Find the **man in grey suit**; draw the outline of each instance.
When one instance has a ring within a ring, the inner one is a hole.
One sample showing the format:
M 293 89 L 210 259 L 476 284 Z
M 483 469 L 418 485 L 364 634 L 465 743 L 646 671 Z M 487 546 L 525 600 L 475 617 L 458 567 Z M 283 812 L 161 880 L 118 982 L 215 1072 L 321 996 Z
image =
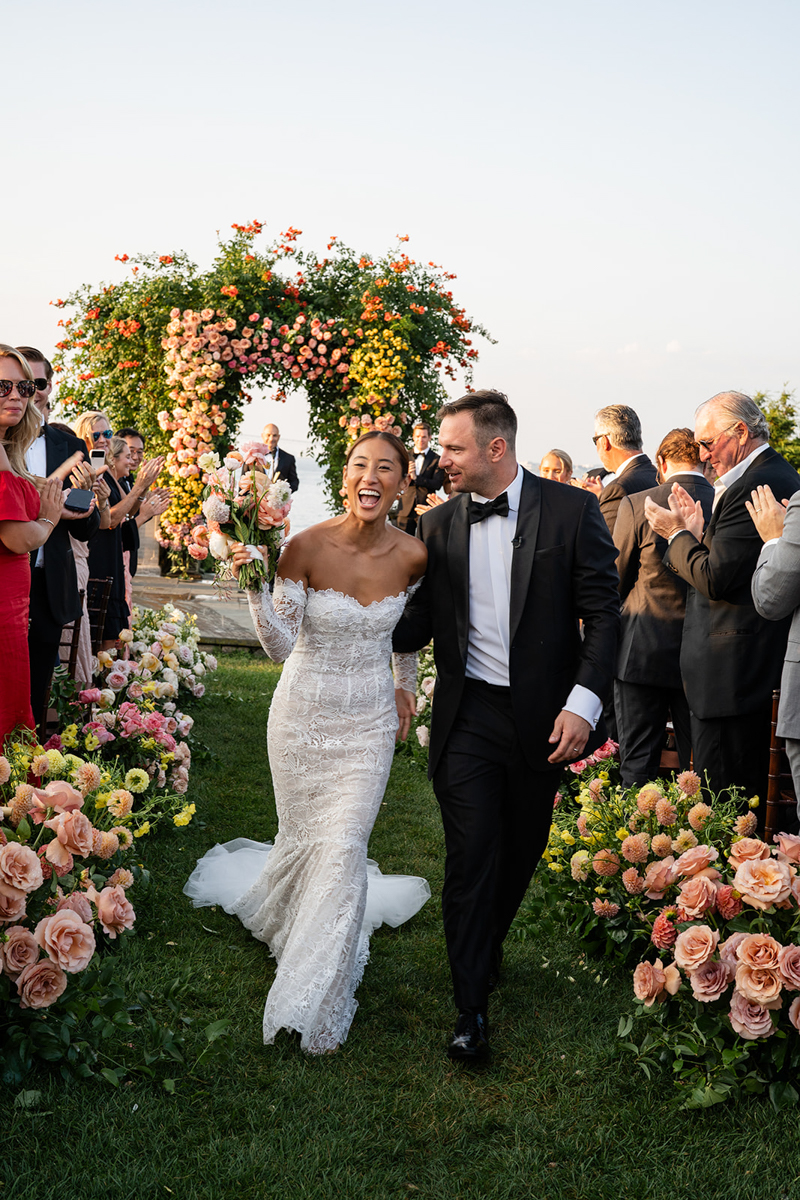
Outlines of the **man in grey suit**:
M 680 652 L 688 585 L 663 564 L 668 542 L 651 528 L 645 514 L 645 498 L 665 507 L 674 482 L 680 484 L 694 500 L 700 501 L 706 521 L 710 517 L 714 491 L 700 468 L 699 448 L 690 429 L 674 429 L 663 438 L 656 457 L 663 484 L 621 499 L 614 531 L 622 608 L 621 635 L 614 688 L 614 702 L 620 750 L 622 779 L 625 786 L 641 785 L 658 776 L 667 718 L 672 719 L 681 769 L 689 769 L 691 755 L 690 715 L 680 672 Z
M 751 585 L 753 601 L 760 615 L 770 621 L 782 621 L 791 614 L 792 618 L 782 672 L 777 734 L 784 739 L 798 802 L 798 819 L 800 819 L 800 491 L 794 493 L 786 507 L 777 501 L 770 487 L 766 485 L 755 489 L 746 505 L 757 530 L 765 543 L 761 551 Z

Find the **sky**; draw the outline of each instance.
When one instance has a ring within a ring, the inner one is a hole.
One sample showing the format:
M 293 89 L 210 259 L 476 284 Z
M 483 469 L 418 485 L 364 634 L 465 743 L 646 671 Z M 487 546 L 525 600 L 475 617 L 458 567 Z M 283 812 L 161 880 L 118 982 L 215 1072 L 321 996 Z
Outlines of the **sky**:
M 226 8 L 214 2 L 40 0 L 5 8 L 2 102 L 7 175 L 0 193 L 0 341 L 38 345 L 48 355 L 58 337 L 53 301 L 85 282 L 113 282 L 125 277 L 115 254 L 183 249 L 205 267 L 233 222 L 265 221 L 269 237 L 292 225 L 303 230 L 302 244 L 322 252 L 329 235 L 376 255 L 408 233 L 407 253 L 455 272 L 454 297 L 498 342 L 482 343 L 474 384 L 506 391 L 520 418 L 520 458 L 537 460 L 553 445 L 590 464 L 594 413 L 602 404 L 626 403 L 638 410 L 650 452 L 672 426 L 691 424 L 696 406 L 720 389 L 775 392 L 800 383 L 797 235 L 800 7 L 792 0 L 672 2 L 496 0 L 489 6 L 469 0 L 410 0 L 397 6 L 350 0 L 284 5 L 271 0 L 240 0 Z M 285 406 L 258 400 L 244 422 L 251 429 L 276 416 L 285 436 L 304 438 L 303 398 L 290 398 Z

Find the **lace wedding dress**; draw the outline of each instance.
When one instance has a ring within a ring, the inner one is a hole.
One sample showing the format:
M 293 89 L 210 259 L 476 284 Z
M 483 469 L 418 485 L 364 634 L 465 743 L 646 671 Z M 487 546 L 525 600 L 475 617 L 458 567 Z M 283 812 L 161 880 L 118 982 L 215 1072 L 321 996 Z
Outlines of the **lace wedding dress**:
M 240 839 L 214 848 L 199 862 L 184 890 L 196 906 L 218 904 L 238 916 L 255 937 L 268 944 L 279 965 L 264 1011 L 264 1041 L 271 1044 L 280 1028 L 300 1031 L 302 1048 L 312 1053 L 329 1052 L 345 1040 L 357 1006 L 354 995 L 368 958 L 370 933 L 384 921 L 395 926 L 414 915 L 431 895 L 425 879 L 383 875 L 367 857 L 367 843 L 384 794 L 393 755 L 397 721 L 390 661 L 392 632 L 413 589 L 363 607 L 354 597 L 328 589 L 317 591 L 292 581 L 276 579 L 274 603 L 268 591 L 247 594 L 256 631 L 267 654 L 276 661 L 288 660 L 273 698 L 268 723 L 268 749 L 280 827 L 273 846 Z M 394 664 L 397 684 L 416 690 L 416 655 L 397 655 Z

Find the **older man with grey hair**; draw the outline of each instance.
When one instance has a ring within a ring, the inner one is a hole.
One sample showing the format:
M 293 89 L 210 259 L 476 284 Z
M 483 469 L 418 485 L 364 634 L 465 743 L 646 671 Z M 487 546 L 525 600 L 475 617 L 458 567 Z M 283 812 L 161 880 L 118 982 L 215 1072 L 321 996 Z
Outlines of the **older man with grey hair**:
M 681 672 L 690 710 L 695 770 L 706 775 L 714 792 L 733 786 L 764 799 L 767 785 L 772 690 L 779 685 L 790 620 L 768 621 L 757 612 L 751 593 L 751 582 L 763 543 L 746 506 L 754 489 L 767 484 L 779 501 L 800 489 L 800 475 L 768 443 L 769 426 L 763 413 L 747 395 L 732 391 L 717 394 L 696 410 L 695 437 L 701 448 L 701 461 L 710 461 L 717 475 L 712 513 L 706 529 L 701 508 L 680 485 L 674 485 L 667 510 L 646 499 L 645 511 L 652 528 L 670 542 L 663 562 L 689 584 L 681 652 Z
M 621 501 L 628 495 L 637 493 L 656 486 L 658 482 L 656 468 L 642 448 L 642 431 L 638 416 L 633 409 L 625 405 L 610 405 L 599 410 L 595 417 L 595 433 L 592 439 L 604 468 L 611 473 L 596 485 L 584 480 L 583 486 L 597 495 L 602 514 L 612 536 Z

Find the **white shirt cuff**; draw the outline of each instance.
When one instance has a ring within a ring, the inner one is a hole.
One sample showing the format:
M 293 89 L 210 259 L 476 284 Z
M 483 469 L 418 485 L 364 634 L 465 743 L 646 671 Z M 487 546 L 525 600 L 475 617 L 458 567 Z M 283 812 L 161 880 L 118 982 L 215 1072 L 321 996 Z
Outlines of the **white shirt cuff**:
M 690 531 L 688 529 L 682 528 L 672 533 L 667 540 L 669 545 L 671 544 L 674 538 L 685 532 L 689 533 Z
M 773 538 L 766 541 L 762 547 L 762 550 L 767 547 L 776 544 L 780 541 L 780 538 Z
M 589 723 L 592 729 L 595 729 L 603 708 L 602 702 L 592 691 L 581 685 L 575 685 L 571 691 L 564 705 L 564 709 L 581 717 Z

